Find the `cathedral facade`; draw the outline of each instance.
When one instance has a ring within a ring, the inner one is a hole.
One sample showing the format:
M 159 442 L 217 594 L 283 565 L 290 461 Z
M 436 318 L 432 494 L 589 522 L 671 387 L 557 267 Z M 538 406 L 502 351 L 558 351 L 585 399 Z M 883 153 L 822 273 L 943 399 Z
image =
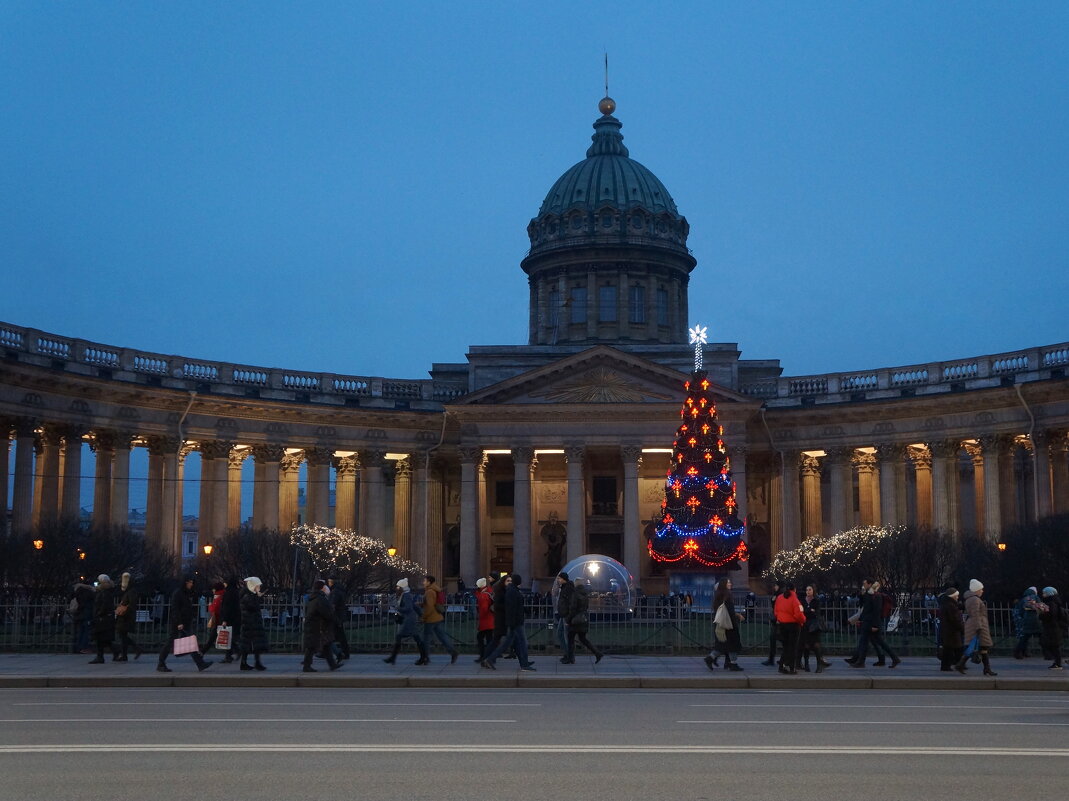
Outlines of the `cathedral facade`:
M 650 562 L 645 543 L 659 518 L 671 442 L 694 353 L 687 342 L 689 274 L 698 264 L 686 246 L 689 228 L 664 185 L 625 148 L 613 101 L 604 98 L 586 156 L 556 180 L 527 229 L 531 248 L 521 264 L 530 288 L 529 340 L 524 346 L 472 346 L 464 363 L 434 365 L 427 380 L 315 373 L 217 362 L 131 350 L 0 323 L 0 510 L 15 533 L 82 510 L 80 476 L 93 476 L 92 523 L 129 525 L 132 451 L 147 450 L 145 534 L 181 552 L 187 493 L 199 495 L 195 536 L 206 542 L 240 525 L 286 529 L 300 521 L 349 527 L 383 540 L 436 575 L 471 584 L 489 569 L 513 569 L 545 588 L 562 563 L 587 552 L 620 559 L 647 593 L 665 591 L 680 571 Z M 704 349 L 704 367 L 713 383 L 752 559 L 737 584 L 782 548 L 861 524 L 917 524 L 997 539 L 1006 526 L 1069 510 L 1069 342 L 945 362 L 786 378 L 776 360 L 743 360 L 735 343 L 713 343 Z M 196 453 L 201 479 L 185 482 L 185 463 Z

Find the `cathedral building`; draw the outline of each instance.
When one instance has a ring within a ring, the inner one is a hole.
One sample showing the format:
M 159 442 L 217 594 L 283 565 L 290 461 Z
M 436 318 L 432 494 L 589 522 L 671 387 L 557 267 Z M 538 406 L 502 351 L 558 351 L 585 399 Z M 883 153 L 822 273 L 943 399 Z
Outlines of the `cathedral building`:
M 438 576 L 470 585 L 489 569 L 514 569 L 544 590 L 563 563 L 584 553 L 601 553 L 622 561 L 646 593 L 661 592 L 700 568 L 667 566 L 650 561 L 646 542 L 659 519 L 671 446 L 694 353 L 687 340 L 689 273 L 702 268 L 687 247 L 689 224 L 658 177 L 629 155 L 612 99 L 604 98 L 586 156 L 555 180 L 527 229 L 531 249 L 520 264 L 529 284 L 529 336 L 526 345 L 471 347 L 464 362 L 433 365 L 426 380 L 343 375 L 225 363 L 127 349 L 0 323 L 0 508 L 15 533 L 81 510 L 79 475 L 93 476 L 92 522 L 130 525 L 131 452 L 147 449 L 145 533 L 180 553 L 187 493 L 198 493 L 197 537 L 207 542 L 240 525 L 285 530 L 300 521 L 349 527 L 385 541 Z M 1007 526 L 1069 510 L 1069 342 L 929 364 L 874 367 L 866 371 L 787 377 L 776 360 L 742 360 L 736 343 L 712 343 L 704 348 L 704 367 L 713 385 L 751 558 L 735 581 L 742 585 L 780 549 L 861 524 L 915 524 L 997 539 Z M 184 481 L 185 462 L 200 460 L 200 481 Z

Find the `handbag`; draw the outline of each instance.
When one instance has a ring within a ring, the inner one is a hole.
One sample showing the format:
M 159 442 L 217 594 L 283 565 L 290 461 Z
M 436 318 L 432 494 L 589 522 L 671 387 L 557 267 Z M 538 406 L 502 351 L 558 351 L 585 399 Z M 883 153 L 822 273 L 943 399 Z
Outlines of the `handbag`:
M 128 605 L 124 604 L 119 604 L 115 610 L 115 614 L 117 617 L 125 615 L 128 610 Z
M 178 637 L 173 640 L 173 652 L 176 656 L 195 652 L 199 651 L 199 643 L 198 638 L 194 635 L 187 635 L 189 636 Z
M 216 637 L 215 646 L 220 650 L 230 650 L 232 643 L 232 627 L 227 625 L 221 625 L 216 628 Z
M 734 627 L 734 623 L 731 618 L 731 615 L 726 606 L 726 604 L 721 604 L 714 617 L 714 624 L 719 627 L 725 630 L 732 630 Z

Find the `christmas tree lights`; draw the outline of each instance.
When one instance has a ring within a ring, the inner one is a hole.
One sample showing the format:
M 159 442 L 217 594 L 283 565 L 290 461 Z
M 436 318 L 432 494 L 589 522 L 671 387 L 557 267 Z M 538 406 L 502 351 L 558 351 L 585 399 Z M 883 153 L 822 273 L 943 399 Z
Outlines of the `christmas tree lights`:
M 656 561 L 684 566 L 724 567 L 749 557 L 743 537 L 745 526 L 737 517 L 736 487 L 730 472 L 730 461 L 723 438 L 723 426 L 719 423 L 711 383 L 702 367 L 702 347 L 706 342 L 706 328 L 695 326 L 690 332 L 690 342 L 695 345 L 695 370 L 684 385 L 687 395 L 681 409 L 681 423 L 677 430 L 662 503 L 662 518 L 648 544 L 650 556 Z
M 317 570 L 326 573 L 347 569 L 359 563 L 371 568 L 384 568 L 400 575 L 419 575 L 424 571 L 419 564 L 396 555 L 390 557 L 387 545 L 381 541 L 352 531 L 312 524 L 293 527 L 290 537 L 291 543 L 306 550 Z

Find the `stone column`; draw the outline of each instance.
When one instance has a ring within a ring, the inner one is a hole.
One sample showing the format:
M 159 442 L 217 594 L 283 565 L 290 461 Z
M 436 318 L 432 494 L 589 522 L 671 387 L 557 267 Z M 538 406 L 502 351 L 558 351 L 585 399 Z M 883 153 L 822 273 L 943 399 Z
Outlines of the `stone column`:
M 963 448 L 969 456 L 972 480 L 972 492 L 969 501 L 972 511 L 972 524 L 974 532 L 980 532 L 984 531 L 983 512 L 983 483 L 984 477 L 983 468 L 982 451 L 978 444 L 962 443 Z M 965 510 L 961 509 L 962 527 L 964 530 L 966 517 Z
M 428 472 L 429 458 L 426 452 L 417 451 L 410 454 L 408 461 L 411 466 L 411 495 L 409 531 L 406 557 L 422 565 L 426 565 L 427 557 L 428 521 L 427 517 L 428 485 Z M 465 567 L 461 564 L 461 578 Z
M 621 448 L 624 482 L 623 490 L 624 540 L 623 546 L 624 564 L 633 577 L 641 577 L 642 531 L 639 497 L 639 472 L 642 462 L 642 452 L 640 446 L 630 445 Z
M 362 469 L 361 474 L 362 486 L 366 487 L 367 508 L 366 513 L 366 529 L 363 533 L 388 545 L 384 479 L 383 470 L 386 460 L 384 451 L 376 450 L 365 450 L 360 453 Z
M 335 458 L 334 462 L 336 473 L 335 526 L 342 530 L 356 530 L 356 480 L 360 465 L 358 456 L 354 454 L 349 456 Z
M 112 522 L 112 494 L 113 472 L 115 452 L 115 436 L 113 432 L 103 430 L 95 432 L 90 445 L 95 454 L 93 524 L 94 528 L 102 528 L 110 526 Z
M 859 518 L 858 523 L 863 526 L 871 526 L 876 524 L 878 516 L 878 500 L 874 490 L 878 489 L 878 483 L 875 479 L 876 467 L 876 458 L 874 454 L 866 452 L 855 451 L 852 460 L 858 474 L 859 498 Z
M 821 536 L 823 529 L 823 522 L 821 500 L 821 468 L 819 458 L 802 454 L 799 465 L 802 478 L 804 521 L 803 534 L 806 539 L 816 536 Z
M 586 553 L 586 502 L 584 472 L 584 448 L 580 446 L 570 446 L 565 449 L 567 469 L 567 530 L 566 563 Z M 636 571 L 635 576 L 639 575 Z
M 32 527 L 34 471 L 34 449 L 36 421 L 30 418 L 18 418 L 15 423 L 16 440 L 15 471 L 13 482 L 12 505 L 12 533 L 23 534 Z
M 835 447 L 826 450 L 825 466 L 830 470 L 829 495 L 829 522 L 832 534 L 844 531 L 852 527 L 853 514 L 852 491 L 853 487 L 851 458 L 854 452 L 854 448 L 844 447 Z
M 447 465 L 443 459 L 435 459 L 428 465 L 427 494 L 427 518 L 428 522 L 427 539 L 427 572 L 436 576 L 442 576 L 445 508 L 445 482 Z
M 1069 435 L 1064 430 L 1050 437 L 1050 451 L 1052 482 L 1052 514 L 1058 514 L 1069 513 Z
M 248 447 L 231 450 L 227 464 L 227 530 L 238 530 L 242 525 L 242 470 L 244 462 L 251 452 Z
M 461 471 L 460 482 L 460 500 L 461 510 L 460 533 L 460 551 L 461 577 L 469 584 L 478 578 L 478 567 L 477 560 L 479 537 L 479 521 L 480 517 L 477 469 L 484 459 L 481 447 L 460 447 L 458 451 Z
M 42 448 L 36 471 L 39 477 L 39 501 L 35 503 L 36 515 L 36 524 L 55 521 L 59 515 L 60 507 L 60 445 L 65 432 L 63 428 L 49 424 L 43 426 L 40 441 Z
M 333 458 L 333 449 L 326 447 L 317 447 L 304 450 L 305 459 L 307 463 L 306 519 L 310 523 L 326 526 L 329 524 L 329 499 L 330 465 Z
M 278 530 L 280 525 L 279 508 L 279 466 L 285 454 L 285 448 L 281 445 L 271 444 L 253 445 L 252 453 L 256 462 L 256 481 L 254 489 L 254 528 L 261 528 L 269 530 Z M 259 521 L 256 520 L 257 509 L 260 515 Z
M 769 556 L 774 556 L 779 550 L 792 549 L 800 545 L 802 532 L 799 491 L 800 481 L 799 473 L 801 461 L 801 453 L 795 450 L 781 452 L 780 461 L 782 474 L 780 483 L 782 528 L 780 542 L 772 542 L 772 552 Z
M 155 435 L 148 437 L 149 455 L 149 489 L 146 514 L 146 537 L 165 550 L 175 555 L 180 554 L 180 528 L 178 524 L 177 493 L 179 440 L 172 437 Z
M 112 483 L 110 520 L 114 525 L 125 528 L 129 526 L 129 505 L 130 459 L 133 435 L 129 432 L 119 431 L 114 433 L 114 452 L 112 468 Z
M 214 496 L 212 490 L 212 486 L 216 463 L 214 452 L 206 440 L 198 443 L 198 449 L 200 453 L 200 471 L 198 521 L 198 541 L 201 546 L 210 541 L 213 535 L 212 530 L 212 517 Z
M 478 505 L 479 515 L 477 529 L 479 533 L 478 564 L 479 572 L 485 572 L 489 567 L 493 555 L 492 550 L 490 513 L 488 501 L 488 475 L 489 457 L 484 453 L 478 462 L 476 468 L 478 495 Z
M 394 497 L 394 531 L 393 544 L 398 550 L 399 554 L 407 558 L 411 558 L 412 549 L 411 544 L 412 516 L 412 478 L 413 470 L 410 458 L 397 460 L 395 468 Z
M 162 533 L 163 490 L 164 470 L 162 437 L 150 436 L 147 440 L 149 454 L 145 530 L 146 539 L 161 547 L 163 546 Z
M 998 468 L 999 502 L 1001 514 L 1001 530 L 1007 530 L 1018 523 L 1018 512 L 1017 485 L 1014 464 L 1018 444 L 1014 435 L 999 435 L 1001 444 L 998 450 Z
M 1047 430 L 1037 430 L 1032 433 L 1034 468 L 1036 520 L 1052 515 L 1052 494 L 1049 444 L 1050 446 L 1050 436 Z
M 979 439 L 983 467 L 982 500 L 982 531 L 991 541 L 997 541 L 1001 535 L 1002 525 L 1002 518 L 1000 505 L 999 472 L 999 452 L 1003 445 L 1003 441 L 998 435 L 983 435 Z
M 62 492 L 62 517 L 70 519 L 79 520 L 81 513 L 80 498 L 82 466 L 82 439 L 86 430 L 78 426 L 69 426 L 65 432 L 64 443 L 64 478 Z
M 534 459 L 534 449 L 529 447 L 518 447 L 511 450 L 514 463 L 513 549 L 513 571 L 519 573 L 528 586 L 533 578 L 531 571 L 532 531 L 532 475 Z
M 916 522 L 918 526 L 933 527 L 935 518 L 934 511 L 937 501 L 937 495 L 933 490 L 933 460 L 930 445 L 927 450 L 911 449 L 908 454 L 914 466 L 915 476 L 916 504 Z
M 957 517 L 958 505 L 958 453 L 960 449 L 960 440 L 943 440 L 927 443 L 932 459 L 931 479 L 932 483 L 932 519 L 934 527 L 945 531 L 956 532 L 959 526 Z
M 877 457 L 879 461 L 880 525 L 884 526 L 901 525 L 904 521 L 904 472 L 902 462 L 906 447 L 898 443 L 885 442 L 876 444 Z
M 299 517 L 299 468 L 305 457 L 303 452 L 290 453 L 286 452 L 280 461 L 279 498 L 279 520 L 281 530 L 288 531 L 300 522 Z M 310 502 L 306 496 L 306 520 L 311 521 L 307 513 Z
M 229 462 L 232 443 L 228 441 L 204 441 L 200 443 L 201 463 L 201 483 L 199 533 L 202 545 L 222 536 L 228 528 L 229 506 Z
M 43 491 L 43 464 L 44 444 L 40 435 L 35 435 L 33 446 L 34 450 L 33 464 L 34 468 L 32 499 L 32 527 L 39 527 L 41 520 L 41 507 Z M 62 481 L 62 463 L 60 469 L 60 481 Z M 60 484 L 60 496 L 62 496 L 62 488 Z

